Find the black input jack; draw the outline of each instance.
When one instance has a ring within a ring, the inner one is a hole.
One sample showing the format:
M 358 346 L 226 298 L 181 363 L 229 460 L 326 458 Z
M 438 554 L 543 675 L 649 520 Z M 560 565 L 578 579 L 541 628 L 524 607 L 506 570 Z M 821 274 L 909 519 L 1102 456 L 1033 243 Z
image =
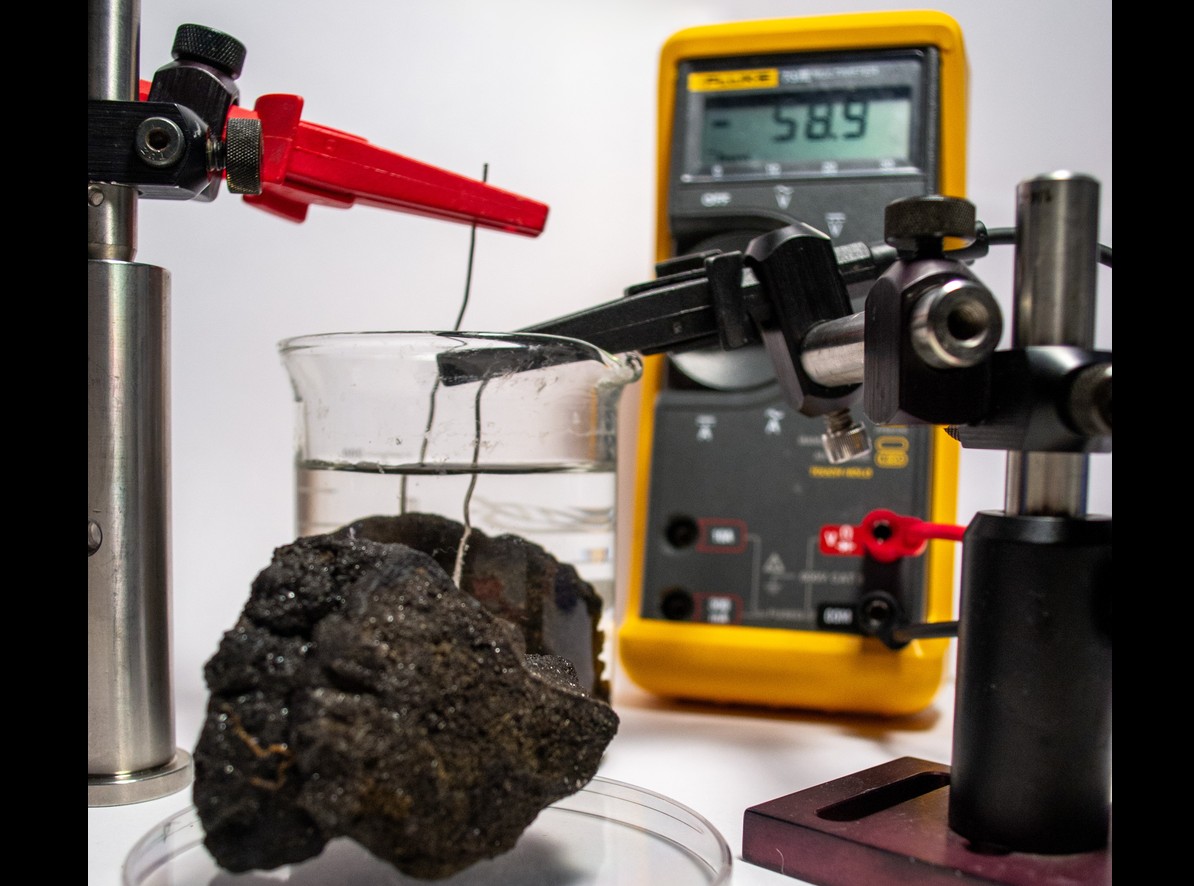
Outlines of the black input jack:
M 699 526 L 693 518 L 686 516 L 675 516 L 669 520 L 664 531 L 665 538 L 672 547 L 678 549 L 692 546 L 697 540 L 699 536 Z
M 681 588 L 674 588 L 664 593 L 660 603 L 660 610 L 666 619 L 677 621 L 686 621 L 691 619 L 695 609 L 694 599 L 691 593 Z

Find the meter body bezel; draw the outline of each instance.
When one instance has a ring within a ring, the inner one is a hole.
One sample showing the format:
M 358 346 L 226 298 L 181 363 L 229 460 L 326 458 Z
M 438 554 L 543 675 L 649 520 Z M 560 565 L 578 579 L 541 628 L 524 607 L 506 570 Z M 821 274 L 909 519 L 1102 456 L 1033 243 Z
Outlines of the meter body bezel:
M 647 357 L 641 384 L 628 585 L 618 642 L 621 666 L 634 683 L 654 693 L 670 697 L 900 716 L 920 710 L 930 704 L 941 683 L 949 640 L 916 640 L 897 653 L 858 633 L 676 621 L 642 615 L 642 606 L 654 447 L 656 397 L 668 387 L 670 357 Z M 921 176 L 917 190 L 965 196 L 966 65 L 960 29 L 950 16 L 929 11 L 898 13 L 865 13 L 707 26 L 680 31 L 666 42 L 660 55 L 656 251 L 658 261 L 691 251 L 688 246 L 717 237 L 720 231 L 768 230 L 783 225 L 786 216 L 769 192 L 753 204 L 745 196 L 751 188 L 773 189 L 776 179 L 745 175 L 717 183 L 732 187 L 730 205 L 691 208 L 678 196 L 708 185 L 700 176 L 683 181 L 684 121 L 675 119 L 678 103 L 686 99 L 678 85 L 681 73 L 712 69 L 731 70 L 793 56 L 820 61 L 887 57 L 922 58 L 938 72 L 923 89 L 922 135 L 913 152 L 918 155 L 908 169 L 860 172 L 850 178 L 858 186 L 905 186 L 910 176 Z M 956 513 L 957 443 L 934 429 L 929 517 L 951 523 Z M 950 542 L 932 542 L 925 556 L 929 587 L 923 617 L 930 621 L 949 620 L 953 614 L 954 549 Z M 775 178 L 811 200 L 826 176 L 794 174 Z M 871 230 L 848 239 L 880 240 L 882 231 Z M 871 210 L 882 196 L 869 195 Z

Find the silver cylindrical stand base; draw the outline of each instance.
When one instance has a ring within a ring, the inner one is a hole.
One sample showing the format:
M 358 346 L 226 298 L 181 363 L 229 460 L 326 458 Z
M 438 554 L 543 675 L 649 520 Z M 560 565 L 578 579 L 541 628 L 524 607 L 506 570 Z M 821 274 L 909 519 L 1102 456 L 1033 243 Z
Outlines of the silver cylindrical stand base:
M 174 755 L 166 765 L 143 771 L 106 776 L 88 775 L 88 807 L 121 806 L 153 800 L 179 792 L 191 784 L 193 776 L 191 755 L 182 749 L 174 749 Z
M 164 269 L 131 262 L 88 260 L 88 806 L 119 805 L 162 797 L 188 786 L 192 777 L 190 756 L 175 747 L 170 645 L 170 531 L 168 335 L 168 274 Z

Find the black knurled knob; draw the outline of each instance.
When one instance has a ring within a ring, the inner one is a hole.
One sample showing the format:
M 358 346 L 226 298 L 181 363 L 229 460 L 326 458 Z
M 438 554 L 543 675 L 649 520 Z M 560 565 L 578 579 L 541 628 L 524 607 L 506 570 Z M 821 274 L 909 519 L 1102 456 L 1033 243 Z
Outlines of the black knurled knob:
M 226 182 L 230 193 L 256 195 L 262 193 L 263 140 L 261 122 L 258 118 L 230 117 L 227 121 L 224 146 L 224 154 Z
M 188 60 L 201 62 L 216 68 L 236 79 L 240 76 L 247 54 L 246 47 L 239 41 L 227 34 L 208 27 L 196 24 L 183 24 L 177 29 L 171 55 L 177 60 Z
M 918 251 L 930 243 L 940 250 L 941 241 L 946 237 L 960 238 L 968 244 L 974 241 L 976 228 L 976 211 L 974 205 L 967 200 L 939 195 L 928 195 L 901 199 L 889 203 L 885 210 L 885 242 L 900 251 Z

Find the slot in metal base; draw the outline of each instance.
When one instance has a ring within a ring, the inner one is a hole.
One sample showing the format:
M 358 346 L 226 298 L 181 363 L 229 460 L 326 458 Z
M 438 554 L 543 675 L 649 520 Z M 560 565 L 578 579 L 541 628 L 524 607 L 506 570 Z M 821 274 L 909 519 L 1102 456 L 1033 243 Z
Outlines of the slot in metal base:
M 743 860 L 821 886 L 921 884 L 1001 884 L 1005 886 L 1072 886 L 1109 886 L 1113 880 L 1111 843 L 1102 851 L 1057 856 L 1026 853 L 980 853 L 948 827 L 949 767 L 910 757 L 906 757 L 746 809 L 744 819 Z

